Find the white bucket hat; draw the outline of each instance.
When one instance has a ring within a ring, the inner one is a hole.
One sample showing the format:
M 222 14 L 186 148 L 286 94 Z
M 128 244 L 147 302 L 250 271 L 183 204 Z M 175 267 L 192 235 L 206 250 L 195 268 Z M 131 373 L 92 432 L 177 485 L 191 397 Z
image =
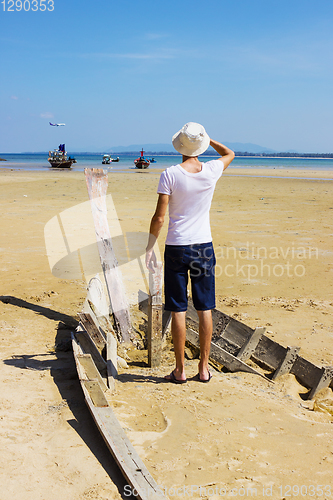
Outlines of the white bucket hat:
M 210 139 L 203 126 L 197 123 L 193 122 L 189 122 L 183 126 L 181 130 L 176 133 L 172 138 L 172 142 L 175 149 L 180 153 L 185 156 L 192 157 L 198 156 L 208 149 L 210 143 Z

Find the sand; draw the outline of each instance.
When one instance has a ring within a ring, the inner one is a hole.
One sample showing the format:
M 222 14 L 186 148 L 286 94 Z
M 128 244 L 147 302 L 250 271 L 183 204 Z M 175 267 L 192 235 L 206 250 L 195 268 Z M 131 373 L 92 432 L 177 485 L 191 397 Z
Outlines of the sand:
M 28 172 L 2 170 L 0 178 L 1 228 L 1 294 L 0 305 L 1 351 L 0 375 L 1 467 L 0 500 L 41 500 L 112 499 L 126 498 L 125 484 L 96 429 L 86 408 L 77 378 L 72 354 L 66 341 L 77 323 L 77 318 L 86 294 L 86 280 L 52 276 L 45 249 L 44 225 L 56 215 L 88 200 L 83 172 Z M 173 368 L 172 347 L 168 344 L 163 353 L 163 364 L 158 370 L 146 368 L 147 351 L 129 350 L 129 368 L 122 371 L 112 401 L 118 418 L 157 482 L 170 498 L 270 497 L 274 499 L 307 496 L 329 499 L 333 493 L 332 472 L 333 462 L 332 415 L 313 410 L 313 404 L 301 398 L 307 391 L 289 374 L 272 384 L 253 374 L 214 372 L 210 384 L 201 384 L 192 379 L 197 372 L 197 359 L 187 359 L 188 384 L 180 386 L 161 382 L 162 376 Z M 300 345 L 302 356 L 320 366 L 333 365 L 332 217 L 333 213 L 333 183 L 328 172 L 267 171 L 234 169 L 230 167 L 218 183 L 211 210 L 211 223 L 217 259 L 217 307 L 252 327 L 265 326 L 269 336 L 282 345 Z M 123 232 L 147 231 L 155 205 L 159 172 L 134 171 L 129 173 L 109 173 L 109 187 Z M 146 325 L 145 318 L 133 312 L 134 327 L 143 335 Z M 332 391 L 328 388 L 317 398 L 333 401 Z M 160 240 L 161 251 L 166 231 L 164 226 Z

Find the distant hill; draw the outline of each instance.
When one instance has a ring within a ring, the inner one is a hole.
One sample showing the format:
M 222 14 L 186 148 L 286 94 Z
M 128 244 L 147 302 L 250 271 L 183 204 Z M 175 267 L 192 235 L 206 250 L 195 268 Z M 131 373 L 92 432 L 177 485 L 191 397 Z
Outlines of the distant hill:
M 156 144 L 139 144 L 141 145 L 136 144 L 128 146 L 117 146 L 110 148 L 109 152 L 139 152 L 143 148 L 145 152 L 175 152 L 175 150 L 172 145 L 173 144 L 165 144 L 160 143 Z
M 156 153 L 160 152 L 171 153 L 177 153 L 171 144 L 157 143 L 159 144 L 147 144 L 124 146 L 116 146 L 109 149 L 108 152 L 118 153 L 125 152 L 139 152 L 143 148 L 146 153 Z M 276 151 L 255 144 L 249 143 L 234 143 L 226 142 L 225 145 L 234 151 L 240 152 L 257 153 L 273 153 Z M 210 146 L 206 152 L 215 151 Z
M 257 153 L 272 153 L 277 152 L 272 149 L 261 146 L 256 144 L 250 143 L 238 143 L 240 142 L 232 143 L 226 142 L 225 145 L 234 151 L 240 152 Z

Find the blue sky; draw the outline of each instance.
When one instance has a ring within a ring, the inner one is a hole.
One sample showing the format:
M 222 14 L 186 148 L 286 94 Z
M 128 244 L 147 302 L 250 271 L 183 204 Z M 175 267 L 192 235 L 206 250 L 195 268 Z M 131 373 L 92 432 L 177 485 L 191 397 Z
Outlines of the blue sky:
M 4 11 L 4 3 L 0 4 L 0 152 L 46 151 L 65 141 L 68 151 L 103 151 L 114 146 L 147 143 L 168 143 L 172 135 L 187 121 L 201 122 L 211 137 L 222 142 L 251 142 L 279 151 L 294 150 L 302 152 L 333 152 L 333 0 L 254 0 L 248 1 L 200 0 L 96 0 L 84 3 L 76 0 L 54 0 L 54 11 Z M 66 123 L 66 127 L 50 127 L 48 121 Z

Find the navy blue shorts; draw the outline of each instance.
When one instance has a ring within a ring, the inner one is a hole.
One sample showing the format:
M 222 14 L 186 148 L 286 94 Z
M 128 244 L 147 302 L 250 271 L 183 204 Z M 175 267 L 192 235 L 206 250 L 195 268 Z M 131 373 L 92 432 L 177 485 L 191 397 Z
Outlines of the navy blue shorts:
M 164 276 L 165 298 L 165 310 L 177 312 L 186 311 L 188 303 L 187 296 L 188 275 L 190 275 L 191 281 L 192 298 L 195 309 L 199 311 L 210 310 L 215 308 L 215 268 L 216 261 L 212 242 L 208 243 L 180 246 L 166 245 L 164 257 Z

